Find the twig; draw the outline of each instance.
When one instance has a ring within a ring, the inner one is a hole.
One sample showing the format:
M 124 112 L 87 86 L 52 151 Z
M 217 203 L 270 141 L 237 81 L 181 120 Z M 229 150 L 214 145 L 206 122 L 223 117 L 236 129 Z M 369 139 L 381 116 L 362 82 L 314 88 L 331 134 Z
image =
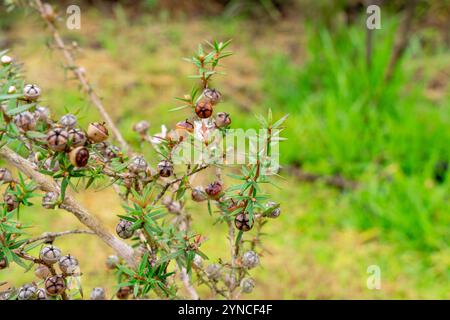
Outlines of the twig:
M 64 201 L 60 204 L 60 208 L 72 213 L 79 221 L 90 229 L 121 256 L 126 262 L 132 266 L 135 266 L 134 252 L 132 248 L 127 244 L 121 241 L 115 237 L 93 216 L 70 195 L 66 194 Z M 57 183 L 49 177 L 34 170 L 31 163 L 27 160 L 21 157 L 9 148 L 5 146 L 0 149 L 0 157 L 4 158 L 12 165 L 18 169 L 35 182 L 42 191 L 49 192 L 51 191 L 60 194 L 60 189 Z
M 116 126 L 101 102 L 101 100 L 88 81 L 85 75 L 85 71 L 76 65 L 76 62 L 74 57 L 70 50 L 66 47 L 64 42 L 57 30 L 53 22 L 46 17 L 45 10 L 41 1 L 39 0 L 34 0 L 34 1 L 41 16 L 45 21 L 52 35 L 57 46 L 63 53 L 65 59 L 68 65 L 80 83 L 83 89 L 87 94 L 92 103 L 97 109 L 116 139 L 119 143 L 122 149 L 124 149 L 127 153 L 131 152 L 129 146 Z
M 92 231 L 88 230 L 71 230 L 67 231 L 59 232 L 50 233 L 52 232 L 47 232 L 43 234 L 40 236 L 28 239 L 28 240 L 21 245 L 21 247 L 23 247 L 31 243 L 43 240 L 46 242 L 52 242 L 56 239 L 55 238 L 67 235 L 76 234 L 89 234 L 93 235 L 96 234 Z

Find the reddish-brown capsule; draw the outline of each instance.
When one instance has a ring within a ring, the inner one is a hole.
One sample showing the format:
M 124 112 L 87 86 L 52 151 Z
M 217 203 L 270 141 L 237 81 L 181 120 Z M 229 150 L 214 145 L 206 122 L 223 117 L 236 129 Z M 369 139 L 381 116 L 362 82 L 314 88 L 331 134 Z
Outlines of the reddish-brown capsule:
M 62 294 L 66 288 L 65 281 L 63 277 L 59 275 L 58 275 L 47 278 L 45 282 L 45 289 L 48 295 L 54 296 Z
M 108 138 L 109 133 L 104 123 L 94 122 L 89 125 L 87 132 L 88 138 L 95 143 L 103 142 L 104 141 Z
M 218 199 L 220 196 L 222 192 L 222 183 L 218 181 L 212 182 L 214 183 L 209 184 L 205 190 L 205 191 L 208 195 L 210 197 L 213 199 Z
M 49 148 L 55 151 L 63 151 L 66 147 L 68 139 L 68 133 L 65 129 L 61 128 L 56 128 L 51 130 L 47 133 L 47 137 L 46 141 Z
M 85 167 L 87 164 L 89 160 L 89 152 L 87 148 L 83 147 L 77 147 L 70 152 L 69 157 L 71 163 L 76 167 Z
M 117 290 L 116 297 L 121 300 L 126 300 L 130 294 L 132 290 L 131 287 L 127 286 L 123 287 L 121 287 L 118 291 Z
M 250 221 L 250 218 L 248 214 L 243 213 L 239 213 L 235 218 L 235 225 L 238 230 L 246 232 L 253 228 L 253 221 Z
M 198 102 L 195 108 L 195 112 L 199 118 L 204 119 L 211 117 L 211 116 L 213 112 L 213 106 L 211 102 L 206 100 L 202 100 Z

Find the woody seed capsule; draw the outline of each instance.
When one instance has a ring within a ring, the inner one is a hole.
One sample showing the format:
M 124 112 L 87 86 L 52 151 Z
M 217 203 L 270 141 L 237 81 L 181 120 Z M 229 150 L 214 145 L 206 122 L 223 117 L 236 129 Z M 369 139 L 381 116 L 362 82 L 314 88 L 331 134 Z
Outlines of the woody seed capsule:
M 163 160 L 159 162 L 157 167 L 158 169 L 159 175 L 163 177 L 168 177 L 172 175 L 173 173 L 173 167 L 170 161 L 166 160 Z
M 66 130 L 73 128 L 77 125 L 77 118 L 75 115 L 71 114 L 65 114 L 67 115 L 63 115 L 60 119 L 59 122 L 62 126 L 66 128 Z
M 116 232 L 120 238 L 127 239 L 132 237 L 134 233 L 134 229 L 133 231 L 132 228 L 133 223 L 130 221 L 121 219 L 117 225 L 116 228 Z
M 150 125 L 148 121 L 143 120 L 138 122 L 133 126 L 133 130 L 141 135 L 146 135 L 149 129 Z
M 77 147 L 70 152 L 69 157 L 71 163 L 76 167 L 84 167 L 88 164 L 89 158 L 89 152 L 87 148 L 85 147 Z
M 105 290 L 103 288 L 97 287 L 92 289 L 90 296 L 90 300 L 104 300 L 106 299 Z
M 63 277 L 59 275 L 58 275 L 47 278 L 45 282 L 45 289 L 48 295 L 54 296 L 62 294 L 65 290 L 66 288 L 65 281 Z
M 35 272 L 35 276 L 39 278 L 44 280 L 45 279 L 51 275 L 51 271 L 50 270 L 47 266 L 43 265 L 38 265 L 35 269 L 34 274 Z
M 34 84 L 27 84 L 24 88 L 23 92 L 24 96 L 25 99 L 31 102 L 31 101 L 35 101 L 39 98 L 41 94 L 41 90 L 40 87 Z
M 216 126 L 220 128 L 229 126 L 231 123 L 231 119 L 228 113 L 223 112 L 219 112 L 216 116 L 215 121 Z
M 204 119 L 208 118 L 212 115 L 213 111 L 213 106 L 210 101 L 202 100 L 198 102 L 195 108 L 195 112 L 199 118 Z
M 102 142 L 106 140 L 107 139 L 109 134 L 107 129 L 104 123 L 94 122 L 89 125 L 87 132 L 88 138 L 92 141 L 96 143 Z
M 47 144 L 49 148 L 55 151 L 63 151 L 66 147 L 68 139 L 68 133 L 65 129 L 61 128 L 57 128 L 50 130 L 47 134 Z
M 36 124 L 36 121 L 33 115 L 33 114 L 28 111 L 25 111 L 15 116 L 13 120 L 14 124 L 20 129 L 24 131 L 26 131 L 33 130 Z
M 85 134 L 82 130 L 75 128 L 68 130 L 68 138 L 72 147 L 77 147 L 85 145 L 87 139 Z
M 11 173 L 8 169 L 4 168 L 0 168 L 0 182 L 4 183 L 8 183 L 13 181 L 14 180 Z
M 221 97 L 221 93 L 216 89 L 214 89 L 206 88 L 203 92 L 203 96 L 210 102 L 214 105 L 218 103 L 220 101 Z
M 69 254 L 60 258 L 59 262 L 59 266 L 61 270 L 63 273 L 71 275 L 76 274 L 78 267 L 78 261 L 74 257 Z
M 20 300 L 35 300 L 36 298 L 36 293 L 37 289 L 34 285 L 30 284 L 26 284 L 20 288 L 18 294 L 17 299 Z
M 253 226 L 253 221 L 250 221 L 250 218 L 248 214 L 243 213 L 239 213 L 235 218 L 235 225 L 237 229 L 245 232 L 250 230 Z
M 51 265 L 59 261 L 60 257 L 61 257 L 61 253 L 60 249 L 52 245 L 49 245 L 42 248 L 39 255 L 40 259 L 42 260 L 46 263 Z

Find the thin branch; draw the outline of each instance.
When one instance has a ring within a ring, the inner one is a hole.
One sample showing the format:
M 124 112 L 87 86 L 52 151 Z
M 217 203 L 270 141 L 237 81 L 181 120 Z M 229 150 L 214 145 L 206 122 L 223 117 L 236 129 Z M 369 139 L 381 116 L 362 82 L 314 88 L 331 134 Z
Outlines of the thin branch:
M 99 112 L 123 150 L 124 149 L 127 153 L 131 152 L 129 146 L 116 126 L 108 113 L 104 107 L 100 99 L 88 81 L 85 75 L 85 71 L 78 66 L 72 53 L 66 46 L 62 38 L 58 32 L 53 22 L 46 17 L 45 10 L 41 1 L 39 0 L 34 0 L 37 8 L 41 16 L 45 21 L 52 35 L 57 47 L 61 50 L 68 66 L 73 72 L 75 76 L 79 81 L 83 89 L 86 93 L 94 106 L 96 107 Z
M 122 257 L 126 262 L 132 266 L 135 266 L 134 251 L 130 246 L 113 236 L 110 232 L 106 230 L 104 226 L 71 196 L 67 193 L 64 200 L 60 205 L 61 208 L 73 214 L 79 221 L 90 229 L 108 245 L 116 251 L 118 255 Z M 50 192 L 51 191 L 60 194 L 60 189 L 57 183 L 49 177 L 34 170 L 31 163 L 27 160 L 21 157 L 9 148 L 5 146 L 0 149 L 0 157 L 4 158 L 12 165 L 22 172 L 36 183 L 40 189 L 46 192 Z
M 89 234 L 94 235 L 96 234 L 92 231 L 88 230 L 68 230 L 70 231 L 56 232 L 47 232 L 37 237 L 31 238 L 21 245 L 21 247 L 23 247 L 31 243 L 33 243 L 39 241 L 44 240 L 44 242 L 53 242 L 56 238 L 68 235 L 75 234 Z

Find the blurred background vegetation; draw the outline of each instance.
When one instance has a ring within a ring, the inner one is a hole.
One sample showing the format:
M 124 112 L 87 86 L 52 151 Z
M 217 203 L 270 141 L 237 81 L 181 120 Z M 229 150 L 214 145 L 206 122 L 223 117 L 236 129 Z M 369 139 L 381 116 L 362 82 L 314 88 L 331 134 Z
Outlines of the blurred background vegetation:
M 255 113 L 265 114 L 269 106 L 277 115 L 290 114 L 285 134 L 289 140 L 281 148 L 284 179 L 277 181 L 280 189 L 268 189 L 283 208 L 282 216 L 268 225 L 263 266 L 254 272 L 258 289 L 246 297 L 270 299 L 450 298 L 450 216 L 448 163 L 450 159 L 450 34 L 450 1 L 388 1 L 373 1 L 381 6 L 381 29 L 368 32 L 365 26 L 367 2 L 349 0 L 333 1 L 293 0 L 125 1 L 91 1 L 67 1 L 81 6 L 82 15 L 81 30 L 64 30 L 64 37 L 80 44 L 78 58 L 128 140 L 141 149 L 138 139 L 131 131 L 132 124 L 141 119 L 150 120 L 152 133 L 159 132 L 160 124 L 173 125 L 184 115 L 167 112 L 177 104 L 173 98 L 188 92 L 192 84 L 187 77 L 193 69 L 180 58 L 190 55 L 203 40 L 232 38 L 234 55 L 225 61 L 227 75 L 216 78 L 214 85 L 225 95 L 220 109 L 231 114 L 234 127 L 256 127 Z M 50 41 L 37 15 L 18 10 L 8 13 L 3 5 L 0 14 L 0 49 L 11 48 L 10 54 L 24 63 L 24 74 L 28 81 L 42 86 L 45 101 L 59 117 L 66 108 L 72 111 L 81 109 L 81 124 L 98 119 L 98 115 L 79 92 L 76 82 L 65 76 L 58 50 L 50 50 L 44 44 Z M 112 252 L 97 239 L 82 235 L 58 241 L 58 245 L 79 258 L 84 275 L 82 282 L 87 293 L 93 286 L 104 286 L 113 294 L 114 276 L 106 271 L 103 259 Z M 27 222 L 34 223 L 33 233 L 66 230 L 80 225 L 75 219 L 61 211 L 48 211 L 32 207 L 24 215 Z M 120 207 L 113 191 L 83 192 L 78 198 L 113 230 Z M 206 211 L 194 209 L 195 229 L 210 236 L 204 248 L 212 260 L 218 258 L 226 244 L 223 227 L 215 224 Z M 33 276 L 15 267 L 0 273 L 0 281 L 6 279 L 18 286 Z M 366 284 L 369 265 L 381 266 L 382 290 L 368 290 Z M 393 52 L 400 49 L 400 58 L 391 66 Z M 58 1 L 58 8 L 65 8 L 65 1 Z M 406 28 L 408 12 L 414 12 Z

